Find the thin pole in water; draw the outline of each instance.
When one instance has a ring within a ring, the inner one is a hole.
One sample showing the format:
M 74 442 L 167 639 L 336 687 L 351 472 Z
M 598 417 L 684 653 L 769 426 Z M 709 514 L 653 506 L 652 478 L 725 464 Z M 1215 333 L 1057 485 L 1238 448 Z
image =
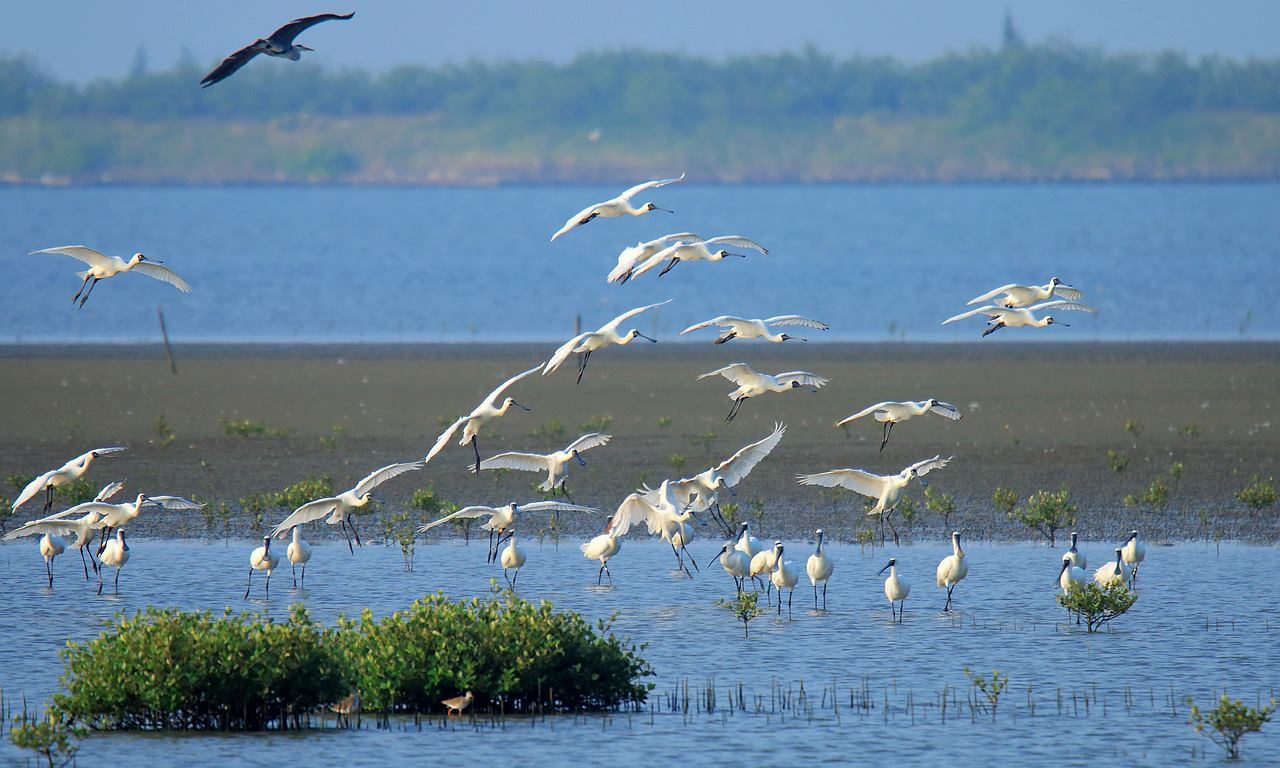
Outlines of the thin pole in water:
M 164 346 L 171 371 L 173 375 L 177 374 L 176 366 L 171 347 L 164 316 L 161 306 L 157 304 L 157 314 L 162 335 Z

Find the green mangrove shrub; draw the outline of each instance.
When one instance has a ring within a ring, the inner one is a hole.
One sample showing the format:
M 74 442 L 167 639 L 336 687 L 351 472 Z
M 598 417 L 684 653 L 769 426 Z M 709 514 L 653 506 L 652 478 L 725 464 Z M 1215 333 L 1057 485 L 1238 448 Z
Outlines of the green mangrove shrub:
M 1245 504 L 1251 509 L 1256 511 L 1275 504 L 1277 496 L 1274 479 L 1269 477 L 1263 481 L 1258 475 L 1254 475 L 1249 485 L 1235 494 L 1236 499 Z
M 749 636 L 748 628 L 749 622 L 763 614 L 766 610 L 758 606 L 758 592 L 752 591 L 740 591 L 733 600 L 718 599 L 716 603 L 731 612 L 737 620 L 743 622 L 744 632 L 744 638 Z
M 1025 526 L 1035 530 L 1047 538 L 1051 546 L 1056 544 L 1056 535 L 1057 531 L 1075 524 L 1077 507 L 1070 501 L 1068 490 L 1064 487 L 1056 492 L 1040 490 L 1032 494 L 1023 505 L 1014 508 L 1007 512 L 1009 517 Z
M 290 485 L 280 491 L 263 493 L 239 499 L 241 507 L 250 512 L 261 512 L 275 508 L 294 509 L 313 500 L 335 495 L 331 477 L 327 476 L 311 476 Z
M 79 749 L 78 740 L 86 735 L 86 729 L 75 725 L 69 721 L 65 713 L 55 707 L 49 707 L 43 719 L 21 715 L 12 724 L 9 735 L 10 740 L 16 747 L 34 752 L 49 768 L 58 768 L 72 763 Z
M 1231 700 L 1224 692 L 1213 709 L 1201 710 L 1189 697 L 1186 702 L 1190 707 L 1188 721 L 1195 731 L 1204 735 L 1226 751 L 1230 759 L 1237 759 L 1240 755 L 1239 741 L 1247 734 L 1260 731 L 1276 708 L 1276 700 L 1271 700 L 1267 704 L 1257 708 L 1247 706 L 1241 700 Z
M 1058 603 L 1085 620 L 1088 633 L 1098 632 L 1101 626 L 1127 612 L 1137 601 L 1137 593 L 1130 591 L 1122 581 L 1116 581 L 1106 587 L 1100 587 L 1096 582 L 1088 582 L 1081 587 L 1073 589 L 1067 594 L 1057 596 Z

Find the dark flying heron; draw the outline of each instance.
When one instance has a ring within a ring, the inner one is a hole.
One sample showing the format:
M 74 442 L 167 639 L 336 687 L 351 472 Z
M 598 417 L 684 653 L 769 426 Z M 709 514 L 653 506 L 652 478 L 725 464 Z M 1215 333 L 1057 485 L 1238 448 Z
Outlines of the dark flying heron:
M 206 88 L 229 77 L 259 54 L 285 58 L 295 61 L 301 59 L 301 52 L 315 50 L 293 42 L 298 35 L 314 25 L 331 20 L 348 20 L 355 16 L 353 12 L 344 15 L 340 14 L 328 13 L 296 19 L 282 26 L 265 39 L 261 38 L 231 54 L 201 80 L 201 88 Z

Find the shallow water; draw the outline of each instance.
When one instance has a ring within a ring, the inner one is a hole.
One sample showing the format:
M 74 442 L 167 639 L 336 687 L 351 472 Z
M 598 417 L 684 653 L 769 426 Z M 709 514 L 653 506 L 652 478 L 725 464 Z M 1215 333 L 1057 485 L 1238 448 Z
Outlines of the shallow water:
M 931 586 L 932 571 L 949 548 L 944 544 L 870 550 L 838 545 L 828 548 L 836 563 L 825 612 L 813 611 L 813 595 L 802 576 L 789 619 L 770 613 L 752 622 L 750 639 L 715 599 L 732 595 L 732 580 L 717 566 L 706 567 L 717 546 L 701 539 L 690 548 L 705 570 L 692 580 L 674 574 L 671 551 L 658 543 L 628 540 L 612 564 L 615 587 L 595 587 L 596 568 L 567 540 L 558 547 L 526 541 L 530 559 L 518 580 L 519 594 L 602 619 L 617 611 L 614 632 L 649 645 L 643 654 L 657 670 L 656 689 L 645 712 L 608 716 L 456 720 L 448 725 L 394 721 L 392 730 L 342 731 L 233 735 L 96 734 L 83 744 L 82 764 L 100 764 L 105 757 L 133 762 L 214 765 L 249 753 L 264 762 L 333 760 L 359 765 L 462 754 L 482 763 L 513 753 L 531 764 L 599 761 L 605 748 L 615 764 L 674 761 L 693 766 L 725 764 L 742 745 L 769 751 L 775 764 L 801 756 L 815 764 L 892 759 L 895 765 L 931 765 L 943 749 L 958 764 L 1047 759 L 1059 764 L 1168 765 L 1212 745 L 1185 725 L 1187 695 L 1204 702 L 1222 686 L 1249 703 L 1280 688 L 1280 580 L 1263 577 L 1280 565 L 1280 549 L 1230 544 L 1151 547 L 1140 575 L 1141 598 L 1133 610 L 1096 636 L 1067 623 L 1053 598 L 1058 552 L 1037 545 L 969 545 L 970 576 L 956 589 L 958 614 L 942 614 L 943 591 Z M 5 696 L 41 700 L 55 690 L 63 641 L 91 638 L 114 612 L 153 605 L 216 609 L 229 605 L 286 617 L 290 603 L 301 601 L 324 623 L 367 606 L 380 615 L 405 606 L 415 597 L 438 589 L 455 598 L 483 595 L 502 569 L 484 564 L 484 542 L 419 545 L 413 572 L 404 571 L 399 549 L 368 545 L 351 557 L 341 543 L 317 544 L 305 591 L 293 591 L 287 569 L 276 572 L 269 601 L 258 573 L 250 602 L 242 601 L 250 543 L 201 543 L 134 539 L 119 593 L 96 596 L 72 556 L 60 558 L 53 592 L 44 589 L 42 564 L 32 542 L 0 545 L 0 652 Z M 995 721 L 951 708 L 944 723 L 935 705 L 944 685 L 969 695 L 965 666 L 978 672 L 1005 671 L 1012 681 Z M 892 553 L 913 589 L 902 625 L 891 624 L 877 573 Z M 714 677 L 718 710 L 670 713 L 666 696 L 687 679 L 694 700 Z M 1280 763 L 1280 726 L 1245 739 L 1245 755 L 1251 765 Z M 780 710 L 772 701 L 775 689 L 797 695 L 803 682 L 810 706 Z M 728 696 L 741 682 L 749 711 L 729 713 Z M 797 544 L 788 554 L 801 570 L 812 544 Z M 849 707 L 851 692 L 866 691 L 871 710 Z M 1104 545 L 1086 548 L 1094 568 L 1108 558 Z M 828 692 L 833 685 L 841 703 L 833 710 Z M 0 761 L 17 757 L 5 741 Z
M 1100 314 L 1068 313 L 1073 328 L 1001 331 L 1004 340 L 1280 338 L 1280 310 L 1272 295 L 1280 276 L 1280 184 L 987 186 L 704 186 L 688 183 L 656 190 L 651 199 L 678 213 L 590 222 L 551 244 L 547 238 L 574 211 L 619 192 L 615 187 L 518 187 L 486 189 L 248 188 L 0 189 L 0 248 L 10 269 L 0 285 L 0 341 L 158 341 L 155 305 L 164 305 L 170 334 L 177 341 L 470 341 L 548 340 L 567 337 L 578 312 L 593 329 L 627 308 L 674 298 L 673 305 L 647 315 L 637 328 L 668 340 L 680 329 L 721 313 L 757 317 L 799 312 L 823 320 L 833 328 L 822 339 L 974 340 L 983 325 L 977 320 L 939 327 L 971 298 L 1007 282 L 1045 282 L 1052 274 L 1081 287 Z M 649 273 L 622 287 L 603 282 L 622 248 L 666 232 L 752 236 L 772 252 L 726 263 L 682 265 L 664 278 Z M 165 261 L 194 286 L 188 297 L 156 281 L 127 276 L 98 285 L 85 311 L 71 310 L 80 264 L 60 255 L 24 256 L 32 250 L 76 243 L 125 257 L 137 250 Z M 910 290 L 894 289 L 903 275 Z

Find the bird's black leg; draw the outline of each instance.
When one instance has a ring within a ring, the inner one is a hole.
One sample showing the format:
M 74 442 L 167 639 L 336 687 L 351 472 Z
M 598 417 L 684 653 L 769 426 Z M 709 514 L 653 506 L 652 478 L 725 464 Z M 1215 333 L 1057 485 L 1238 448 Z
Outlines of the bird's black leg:
M 735 417 L 742 404 L 747 398 L 741 397 L 736 399 L 728 415 L 725 420 L 727 422 L 731 422 Z
M 248 576 L 245 595 L 244 594 L 244 599 L 248 599 L 250 591 L 253 569 L 254 568 L 250 567 L 248 572 Z
M 52 558 L 45 558 L 48 587 L 51 588 L 53 581 L 52 567 L 51 569 Z
M 818 608 L 818 593 L 816 585 L 816 581 L 813 585 L 814 599 L 814 605 L 816 611 Z
M 659 276 L 660 277 L 671 271 L 674 267 L 680 260 L 676 258 L 672 258 L 668 264 L 664 269 L 660 271 Z
M 477 435 L 472 435 L 471 442 L 475 455 L 476 462 L 474 472 L 477 476 L 479 474 L 481 461 L 480 454 L 478 450 Z
M 306 563 L 304 563 L 302 570 L 302 588 L 305 589 L 305 579 Z
M 882 452 L 888 441 L 894 424 L 894 421 L 887 421 L 884 425 L 882 442 L 880 448 L 880 452 Z
M 827 608 L 827 582 L 824 582 L 824 585 L 822 595 L 822 605 L 824 612 Z
M 598 572 L 597 586 L 601 585 L 601 581 L 602 581 L 605 568 L 605 564 L 602 564 Z
M 492 528 L 489 532 L 488 543 L 488 547 L 486 555 L 486 562 L 492 562 L 494 547 L 494 531 Z
M 54 485 L 48 485 L 46 488 L 46 498 L 44 508 L 44 514 L 48 514 L 51 510 L 54 501 L 55 489 Z
M 88 572 L 88 567 L 87 562 L 85 558 L 85 554 L 84 547 L 79 547 L 82 558 L 82 565 L 84 569 L 84 574 L 87 581 L 89 579 Z
M 692 556 L 687 550 L 682 542 L 681 548 L 681 552 L 689 558 L 690 562 L 692 562 L 694 566 L 696 571 L 700 573 L 700 569 L 696 561 Z
M 293 580 L 293 587 L 295 590 L 298 588 L 297 577 L 297 571 L 296 564 L 292 564 L 291 568 Z
M 350 527 L 355 540 L 356 545 L 363 546 L 361 542 L 355 525 L 354 524 L 354 517 L 349 522 Z
M 736 332 L 730 331 L 725 335 L 718 338 L 713 342 L 716 344 L 722 344 L 731 340 L 736 337 Z
M 119 587 L 119 580 L 122 570 L 122 566 L 117 566 L 117 573 L 114 582 L 114 590 L 118 595 Z
M 87 301 L 93 289 L 96 285 L 100 278 L 95 277 L 89 285 L 88 290 L 83 296 L 78 307 L 82 308 Z
M 266 578 L 264 596 L 269 599 L 269 585 L 272 571 L 268 570 Z
M 351 554 L 354 555 L 354 551 L 351 540 L 350 536 L 347 531 L 347 523 L 345 518 L 340 524 L 348 544 Z
M 985 330 L 982 334 L 982 337 L 985 337 L 1006 326 L 1001 322 L 992 325 Z
M 90 275 L 86 275 L 82 284 L 76 293 L 71 300 L 73 304 L 79 299 L 81 294 L 92 277 L 91 273 Z
M 951 610 L 952 600 L 952 593 L 954 589 L 955 583 L 948 586 L 947 596 L 947 600 L 944 608 L 944 612 L 948 612 Z
M 564 482 L 562 482 L 559 487 L 561 492 L 562 492 L 567 500 L 571 503 L 575 503 L 569 493 L 567 489 L 567 484 Z M 553 517 L 557 513 L 553 511 Z
M 109 526 L 101 531 L 99 544 L 96 555 L 100 558 L 108 542 L 113 529 Z
M 581 380 L 591 356 L 591 351 L 588 351 L 583 354 L 580 364 L 576 385 L 580 385 Z
M 794 596 L 794 588 L 790 590 L 788 598 L 788 610 L 789 620 L 793 619 L 792 618 L 792 600 Z

